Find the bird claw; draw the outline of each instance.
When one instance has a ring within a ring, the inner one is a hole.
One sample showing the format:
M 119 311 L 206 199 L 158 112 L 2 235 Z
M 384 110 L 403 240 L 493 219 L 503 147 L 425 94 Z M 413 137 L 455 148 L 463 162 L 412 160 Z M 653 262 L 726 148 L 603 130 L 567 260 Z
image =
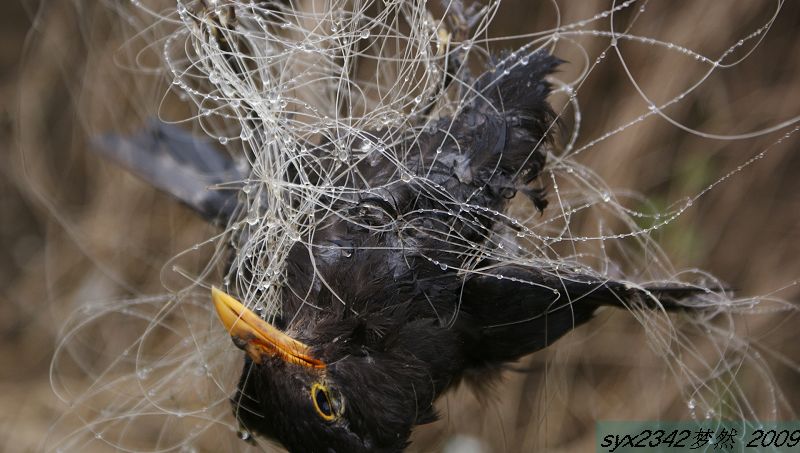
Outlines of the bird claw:
M 471 79 L 468 69 L 465 64 L 467 51 L 469 47 L 464 45 L 469 39 L 473 28 L 484 16 L 487 11 L 486 7 L 479 8 L 475 2 L 465 8 L 463 0 L 442 0 L 443 6 L 448 12 L 445 18 L 446 25 L 439 32 L 439 41 L 444 43 L 444 47 L 450 50 L 452 43 L 461 43 L 454 52 L 450 53 L 447 63 L 446 72 L 452 79 L 456 79 L 459 73 L 464 73 L 462 78 Z
M 229 32 L 235 28 L 238 22 L 233 4 L 226 4 L 210 6 L 206 0 L 199 0 L 200 8 L 192 15 L 196 24 L 201 30 L 205 30 L 219 42 L 221 46 L 225 45 L 229 45 L 228 40 Z
M 456 39 L 460 41 L 466 39 L 469 35 L 470 30 L 476 25 L 486 12 L 486 7 L 480 8 L 474 2 L 465 8 L 462 0 L 447 0 L 449 7 L 452 13 L 448 15 L 448 22 L 450 22 L 450 27 Z

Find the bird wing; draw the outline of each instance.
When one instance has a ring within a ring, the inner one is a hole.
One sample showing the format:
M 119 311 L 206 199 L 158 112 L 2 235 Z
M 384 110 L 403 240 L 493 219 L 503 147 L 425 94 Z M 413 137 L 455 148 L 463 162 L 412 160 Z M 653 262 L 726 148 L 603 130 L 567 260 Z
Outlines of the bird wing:
M 212 186 L 244 180 L 247 171 L 237 167 L 230 156 L 217 150 L 208 142 L 198 138 L 178 127 L 153 119 L 143 128 L 134 134 L 127 136 L 110 133 L 95 137 L 92 142 L 93 148 L 102 155 L 113 160 L 155 187 L 173 196 L 193 209 L 209 221 L 224 225 L 232 217 L 237 205 L 237 190 L 217 190 Z
M 698 296 L 708 291 L 704 288 L 674 285 L 636 287 L 620 282 L 587 275 L 567 274 L 542 268 L 507 265 L 495 267 L 467 278 L 462 293 L 461 313 L 468 328 L 474 332 L 475 343 L 470 353 L 477 362 L 500 362 L 517 359 L 524 355 L 546 347 L 576 327 L 588 321 L 600 306 L 612 306 L 625 308 L 638 307 L 673 311 L 688 308 L 702 308 L 702 304 L 697 302 Z

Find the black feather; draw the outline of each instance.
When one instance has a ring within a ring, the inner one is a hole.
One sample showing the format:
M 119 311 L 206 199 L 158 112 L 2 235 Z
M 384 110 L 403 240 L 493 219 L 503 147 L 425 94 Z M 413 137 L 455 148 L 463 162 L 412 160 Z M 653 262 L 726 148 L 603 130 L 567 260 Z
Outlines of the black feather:
M 512 360 L 548 346 L 565 334 L 591 319 L 596 310 L 602 306 L 675 310 L 692 308 L 692 300 L 710 290 L 688 286 L 658 286 L 638 288 L 619 282 L 589 276 L 559 272 L 549 272 L 535 268 L 510 265 L 494 267 L 482 274 L 469 277 L 465 283 L 462 299 L 462 308 L 465 328 L 481 332 L 474 337 L 471 358 L 476 364 L 496 364 Z
M 282 328 L 308 346 L 317 359 L 327 364 L 323 373 L 285 362 L 279 357 L 260 357 L 260 363 L 247 361 L 234 400 L 235 414 L 247 431 L 275 438 L 293 451 L 394 452 L 404 449 L 413 426 L 435 420 L 434 401 L 468 375 L 509 362 L 547 346 L 591 318 L 600 306 L 655 308 L 689 307 L 699 291 L 688 287 L 633 288 L 592 275 L 566 274 L 538 268 L 483 261 L 475 272 L 461 272 L 465 256 L 472 257 L 497 234 L 495 222 L 518 192 L 530 197 L 539 211 L 547 206 L 544 189 L 528 187 L 543 172 L 556 121 L 547 100 L 551 87 L 546 78 L 561 62 L 543 51 L 499 61 L 495 70 L 480 77 L 465 96 L 462 110 L 453 117 L 439 119 L 432 130 L 410 132 L 405 140 L 391 137 L 394 149 L 348 166 L 328 162 L 333 141 L 320 141 L 310 160 L 326 168 L 303 168 L 314 185 L 314 174 L 330 175 L 343 186 L 336 196 L 319 200 L 329 210 L 310 235 L 294 243 L 286 257 L 280 296 Z M 236 198 L 205 190 L 206 186 L 245 177 L 207 144 L 199 144 L 179 130 L 157 125 L 131 138 L 107 137 L 102 149 L 158 187 L 169 192 L 210 218 L 230 218 Z M 345 408 L 340 420 L 321 419 L 312 407 L 309 388 L 323 384 L 331 390 L 331 398 Z M 407 156 L 403 164 L 416 178 L 400 178 L 396 163 L 385 156 Z M 257 269 L 256 255 L 236 258 L 239 269 Z M 292 166 L 284 176 L 293 182 L 301 169 Z M 381 141 L 387 133 L 363 131 L 365 135 Z M 245 280 L 253 276 L 248 272 L 238 274 Z

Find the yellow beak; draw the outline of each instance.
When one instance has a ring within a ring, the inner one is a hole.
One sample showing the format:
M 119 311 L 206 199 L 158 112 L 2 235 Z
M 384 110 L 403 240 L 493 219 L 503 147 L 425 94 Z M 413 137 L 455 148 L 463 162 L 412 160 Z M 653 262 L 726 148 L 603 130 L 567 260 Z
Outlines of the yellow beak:
M 274 327 L 255 314 L 234 298 L 213 286 L 211 296 L 220 320 L 232 337 L 235 344 L 241 348 L 257 363 L 261 363 L 265 357 L 279 357 L 288 363 L 319 369 L 325 369 L 325 363 L 313 357 L 308 346 L 292 338 Z

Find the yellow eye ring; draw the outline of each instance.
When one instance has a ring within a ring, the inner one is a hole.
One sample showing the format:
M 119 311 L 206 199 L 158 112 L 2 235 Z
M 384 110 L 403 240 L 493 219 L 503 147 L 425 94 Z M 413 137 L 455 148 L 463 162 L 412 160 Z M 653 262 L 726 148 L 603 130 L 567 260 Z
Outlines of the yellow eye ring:
M 329 391 L 327 387 L 319 382 L 312 385 L 310 393 L 314 407 L 318 415 L 326 421 L 331 421 L 337 418 L 339 414 L 337 412 Z

